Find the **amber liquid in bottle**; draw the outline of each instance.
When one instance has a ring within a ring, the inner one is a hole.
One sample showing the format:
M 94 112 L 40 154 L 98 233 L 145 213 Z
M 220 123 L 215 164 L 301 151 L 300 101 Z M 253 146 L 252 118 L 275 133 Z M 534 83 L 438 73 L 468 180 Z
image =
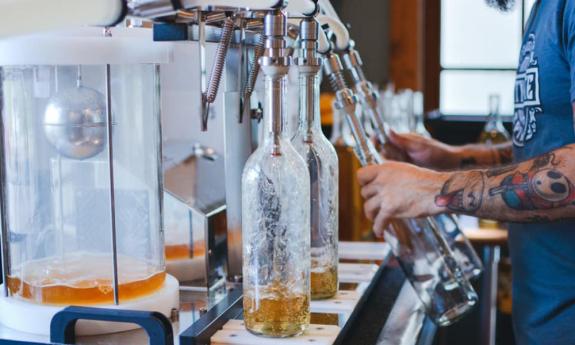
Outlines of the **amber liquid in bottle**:
M 311 284 L 311 296 L 312 300 L 316 300 L 327 299 L 335 296 L 338 290 L 338 273 L 336 267 L 323 267 L 316 265 L 312 262 L 312 267 L 310 276 Z
M 268 291 L 260 291 L 260 295 L 256 298 L 250 294 L 244 295 L 243 301 L 244 313 L 244 319 L 247 329 L 251 332 L 257 335 L 264 335 L 270 337 L 289 337 L 302 334 L 306 329 L 310 321 L 309 304 L 309 299 L 307 294 L 297 294 L 268 287 Z
M 22 274 L 8 276 L 7 283 L 10 294 L 32 302 L 50 305 L 87 305 L 114 304 L 114 297 L 112 277 L 112 262 L 110 257 L 95 255 L 75 255 L 65 259 L 46 259 L 25 263 L 19 270 Z M 119 297 L 121 301 L 131 300 L 152 294 L 163 286 L 165 278 L 165 272 L 155 270 L 148 265 L 138 260 L 125 258 L 119 258 L 119 265 L 120 269 L 119 284 Z

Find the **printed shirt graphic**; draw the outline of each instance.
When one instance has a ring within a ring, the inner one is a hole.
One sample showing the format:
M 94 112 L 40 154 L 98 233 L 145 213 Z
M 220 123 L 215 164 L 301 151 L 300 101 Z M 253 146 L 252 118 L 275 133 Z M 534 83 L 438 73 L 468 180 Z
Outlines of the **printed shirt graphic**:
M 513 124 L 513 144 L 519 147 L 523 147 L 525 143 L 533 138 L 537 130 L 536 119 L 536 115 L 543 112 L 541 105 L 539 87 L 539 70 L 538 61 L 535 55 L 535 34 L 530 34 L 526 42 L 521 49 L 520 62 L 517 73 L 514 96 L 515 102 L 515 108 Z

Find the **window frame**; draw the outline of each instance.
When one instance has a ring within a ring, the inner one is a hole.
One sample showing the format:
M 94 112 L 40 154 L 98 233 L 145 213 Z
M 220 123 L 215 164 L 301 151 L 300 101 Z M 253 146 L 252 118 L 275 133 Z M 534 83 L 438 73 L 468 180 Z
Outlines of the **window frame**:
M 442 72 L 447 71 L 479 72 L 483 71 L 492 72 L 516 72 L 516 68 L 486 67 L 444 67 L 441 63 L 441 36 L 442 34 L 441 19 L 443 0 L 428 0 L 424 8 L 424 16 L 427 29 L 425 35 L 424 46 L 425 56 L 434 58 L 429 59 L 424 71 L 424 87 L 426 96 L 425 105 L 426 111 L 431 112 L 437 117 L 456 120 L 469 119 L 470 121 L 479 120 L 486 117 L 485 116 L 473 114 L 442 114 L 440 111 L 440 104 L 441 76 Z M 521 32 L 522 38 L 525 33 L 525 25 L 528 15 L 525 7 L 529 4 L 529 0 L 517 0 L 516 6 L 519 6 L 521 21 L 522 25 Z M 512 118 L 511 114 L 502 114 L 505 120 L 509 120 Z

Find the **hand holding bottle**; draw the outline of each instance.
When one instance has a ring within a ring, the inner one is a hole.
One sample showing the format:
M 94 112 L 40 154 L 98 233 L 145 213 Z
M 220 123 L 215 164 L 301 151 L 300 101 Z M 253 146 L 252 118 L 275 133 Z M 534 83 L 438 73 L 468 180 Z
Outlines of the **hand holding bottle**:
M 386 159 L 397 160 L 397 151 L 399 151 L 406 157 L 408 161 L 413 163 L 419 166 L 438 169 L 450 169 L 458 167 L 460 160 L 458 152 L 458 148 L 440 142 L 432 138 L 425 137 L 418 134 L 410 133 L 399 134 L 390 129 L 388 136 L 392 148 L 390 151 L 390 145 L 384 146 L 381 153 Z
M 367 217 L 374 222 L 374 231 L 377 235 L 382 233 L 390 219 L 397 218 L 418 218 L 436 214 L 441 211 L 433 202 L 434 196 L 440 191 L 445 179 L 442 173 L 422 168 L 406 163 L 388 161 L 382 164 L 369 166 L 358 170 L 358 179 L 362 188 L 361 194 L 365 201 L 364 208 Z

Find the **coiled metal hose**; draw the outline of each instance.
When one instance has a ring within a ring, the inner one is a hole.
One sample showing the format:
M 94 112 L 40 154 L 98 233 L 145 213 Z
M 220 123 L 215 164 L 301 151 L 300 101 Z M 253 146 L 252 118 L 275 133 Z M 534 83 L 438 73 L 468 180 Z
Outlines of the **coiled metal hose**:
M 216 51 L 213 65 L 206 92 L 203 95 L 203 107 L 204 111 L 202 115 L 202 131 L 207 131 L 207 126 L 209 111 L 209 105 L 215 102 L 225 65 L 225 61 L 233 33 L 235 24 L 234 19 L 227 17 L 223 23 L 221 37 L 218 45 Z

